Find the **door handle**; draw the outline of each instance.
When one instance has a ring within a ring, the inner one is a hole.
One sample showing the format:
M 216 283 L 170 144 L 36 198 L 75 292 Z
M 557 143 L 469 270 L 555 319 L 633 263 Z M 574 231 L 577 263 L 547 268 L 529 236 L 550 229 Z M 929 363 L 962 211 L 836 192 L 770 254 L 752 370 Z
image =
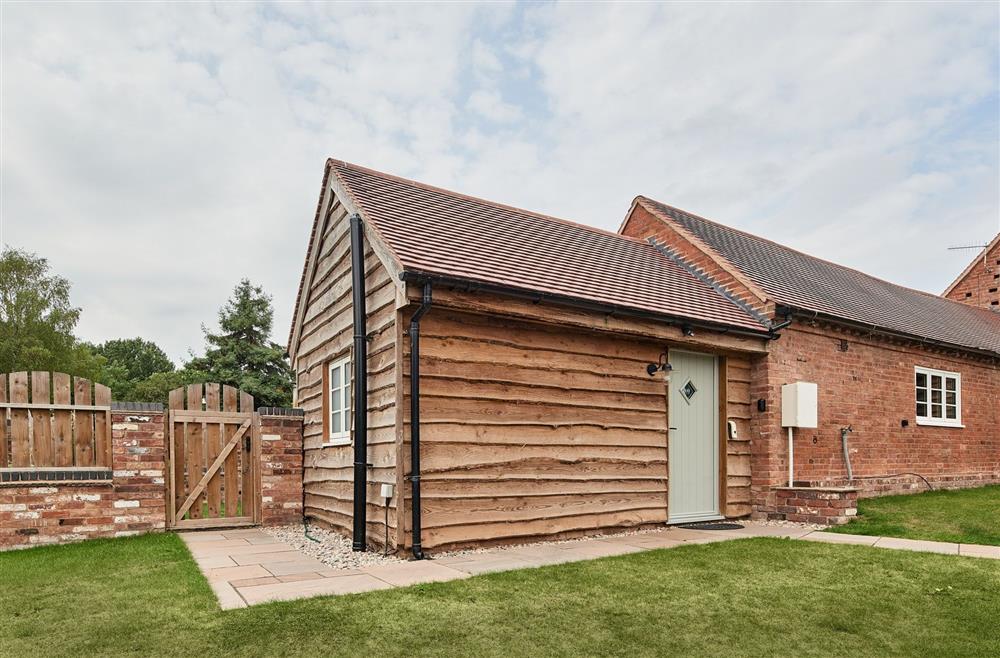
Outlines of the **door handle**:
M 676 430 L 679 428 L 675 427 L 670 427 L 667 429 L 672 430 Z

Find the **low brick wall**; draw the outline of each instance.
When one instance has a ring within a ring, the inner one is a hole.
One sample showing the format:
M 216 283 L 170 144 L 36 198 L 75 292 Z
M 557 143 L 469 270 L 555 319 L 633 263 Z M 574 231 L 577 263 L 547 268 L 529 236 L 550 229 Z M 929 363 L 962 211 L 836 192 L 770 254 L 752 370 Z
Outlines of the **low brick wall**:
M 10 470 L 6 482 L 0 482 L 0 549 L 6 548 L 67 542 L 99 537 L 116 537 L 163 529 L 165 521 L 164 496 L 164 415 L 162 411 L 137 413 L 114 411 L 112 415 L 113 469 L 34 469 Z M 19 476 L 19 481 L 9 481 L 14 476 Z M 57 478 L 75 478 L 71 480 L 54 480 Z
M 303 418 L 300 410 L 261 408 L 260 413 L 262 462 L 261 467 L 262 525 L 280 525 L 302 522 L 302 492 Z
M 165 511 L 166 413 L 156 405 L 125 405 L 130 408 L 112 411 L 112 434 L 113 468 L 0 469 L 0 550 L 46 544 L 63 543 L 101 537 L 118 537 L 165 529 Z M 276 525 L 302 522 L 302 412 L 294 409 L 261 408 L 260 412 L 262 525 Z
M 777 510 L 775 514 L 770 514 L 771 518 L 782 518 L 789 521 L 804 523 L 814 523 L 828 525 L 840 525 L 846 523 L 857 514 L 858 489 L 845 487 L 841 488 L 831 487 L 820 488 L 806 487 L 780 487 L 775 489 L 777 500 Z
M 935 490 L 962 489 L 982 487 L 990 485 L 1000 485 L 1000 473 L 972 473 L 968 474 L 928 475 L 923 477 L 913 475 L 902 475 L 887 477 L 856 479 L 850 482 L 845 479 L 841 479 L 810 483 L 810 486 L 833 487 L 848 487 L 858 489 L 859 498 L 867 498 L 896 495 L 921 493 L 928 491 L 931 487 Z

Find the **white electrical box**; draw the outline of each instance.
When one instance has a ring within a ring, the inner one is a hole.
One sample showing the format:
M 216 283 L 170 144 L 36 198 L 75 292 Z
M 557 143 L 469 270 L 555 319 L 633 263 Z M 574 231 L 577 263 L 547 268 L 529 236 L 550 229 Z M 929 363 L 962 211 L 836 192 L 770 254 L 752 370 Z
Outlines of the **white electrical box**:
M 782 386 L 781 411 L 782 427 L 818 428 L 818 384 L 808 382 L 796 382 Z
M 381 495 L 384 499 L 388 500 L 392 498 L 394 492 L 394 488 L 392 484 L 384 483 L 381 486 Z

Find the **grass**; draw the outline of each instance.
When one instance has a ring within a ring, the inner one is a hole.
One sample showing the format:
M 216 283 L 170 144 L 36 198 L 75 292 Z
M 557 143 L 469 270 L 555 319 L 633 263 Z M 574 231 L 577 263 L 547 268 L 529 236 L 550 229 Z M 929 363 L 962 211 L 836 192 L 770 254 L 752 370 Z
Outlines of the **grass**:
M 830 530 L 834 532 L 867 535 L 874 535 L 973 544 L 1000 545 L 1000 486 L 989 486 L 974 489 L 933 491 L 919 494 L 866 499 L 859 501 L 859 516 L 847 524 Z
M 852 656 L 1000 656 L 1000 635 L 985 632 L 1000 618 L 1000 564 L 991 560 L 763 538 L 691 546 L 351 596 L 284 602 L 222 612 L 182 542 L 171 533 L 0 553 L 0 655 L 226 655 L 259 656 L 299 655 L 564 656 L 741 655 Z

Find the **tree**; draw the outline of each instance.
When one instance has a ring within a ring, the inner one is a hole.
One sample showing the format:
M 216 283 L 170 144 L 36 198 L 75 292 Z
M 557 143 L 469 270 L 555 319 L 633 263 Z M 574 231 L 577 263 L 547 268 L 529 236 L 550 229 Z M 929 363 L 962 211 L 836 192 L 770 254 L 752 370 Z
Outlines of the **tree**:
M 73 333 L 82 310 L 71 305 L 69 297 L 71 285 L 66 278 L 52 274 L 47 260 L 27 251 L 6 248 L 0 255 L 0 373 L 22 370 L 41 370 L 60 371 L 97 380 L 102 372 L 103 361 L 91 352 L 88 346 L 77 341 Z
M 153 342 L 137 338 L 111 340 L 93 347 L 92 352 L 105 358 L 106 383 L 111 387 L 114 399 L 133 401 L 160 401 L 159 397 L 152 399 L 139 398 L 136 394 L 136 386 L 156 374 L 174 372 L 174 365 L 162 349 Z
M 188 370 L 205 373 L 208 381 L 216 381 L 238 387 L 254 396 L 258 406 L 290 406 L 291 400 L 293 377 L 282 347 L 270 340 L 273 321 L 272 299 L 259 286 L 255 286 L 247 279 L 242 279 L 235 289 L 232 296 L 219 311 L 220 333 L 213 333 L 203 326 L 207 347 L 205 356 L 194 358 L 185 365 Z

